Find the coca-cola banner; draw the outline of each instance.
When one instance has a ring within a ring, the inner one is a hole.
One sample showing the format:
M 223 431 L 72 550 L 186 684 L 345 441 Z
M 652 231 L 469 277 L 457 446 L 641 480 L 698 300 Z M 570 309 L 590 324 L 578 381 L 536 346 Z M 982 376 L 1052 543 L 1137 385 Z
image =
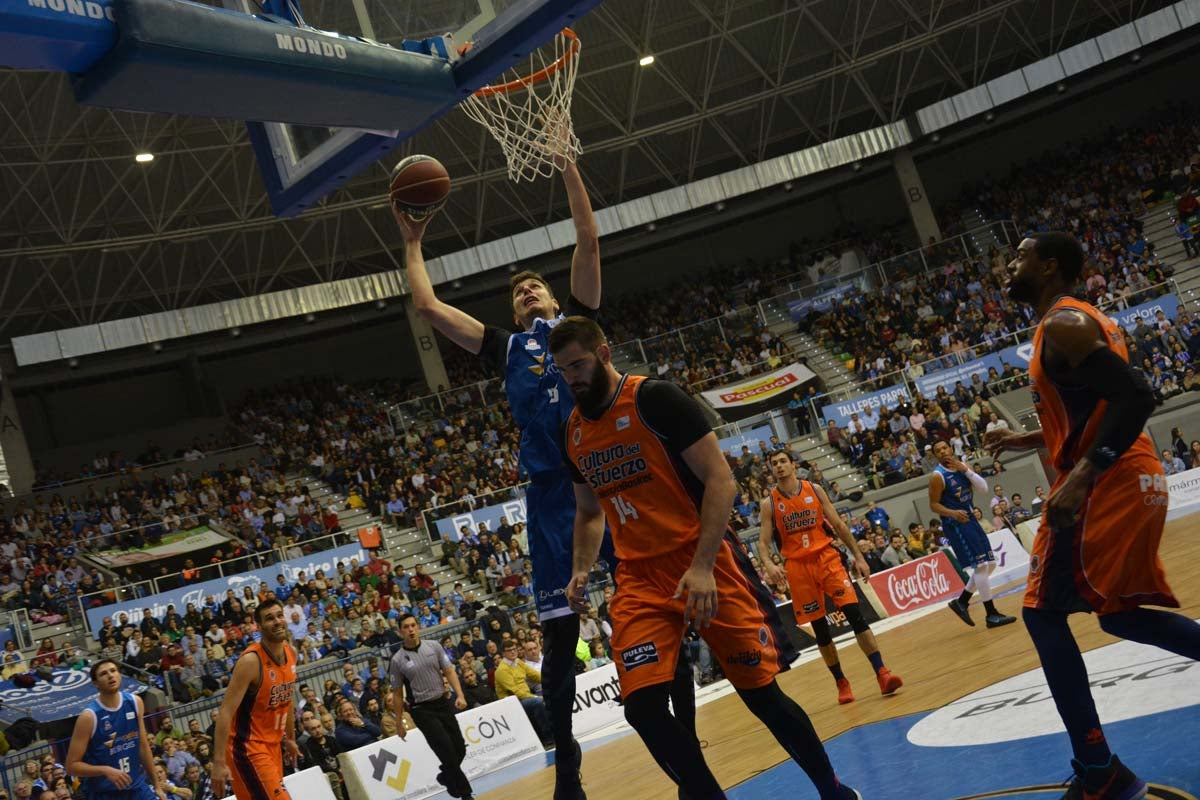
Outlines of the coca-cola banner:
M 950 599 L 964 590 L 964 584 L 944 553 L 938 552 L 870 576 L 869 580 L 885 610 L 891 616 L 908 612 Z

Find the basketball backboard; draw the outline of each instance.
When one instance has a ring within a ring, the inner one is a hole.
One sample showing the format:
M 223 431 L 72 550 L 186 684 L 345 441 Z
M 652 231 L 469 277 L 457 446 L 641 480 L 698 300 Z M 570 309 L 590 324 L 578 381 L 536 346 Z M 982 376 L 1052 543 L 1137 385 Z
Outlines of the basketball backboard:
M 293 216 L 318 203 L 324 197 L 455 106 L 459 100 L 485 84 L 600 2 L 596 0 L 448 0 L 432 3 L 427 0 L 350 0 L 334 3 L 308 2 L 300 10 L 306 25 L 399 47 L 405 42 L 447 36 L 460 95 L 437 114 L 398 120 L 396 129 L 370 131 L 258 122 L 248 122 L 248 130 L 275 213 L 280 216 Z M 227 8 L 252 14 L 257 11 L 255 0 L 219 0 Z M 460 61 L 454 47 L 472 41 L 473 49 Z

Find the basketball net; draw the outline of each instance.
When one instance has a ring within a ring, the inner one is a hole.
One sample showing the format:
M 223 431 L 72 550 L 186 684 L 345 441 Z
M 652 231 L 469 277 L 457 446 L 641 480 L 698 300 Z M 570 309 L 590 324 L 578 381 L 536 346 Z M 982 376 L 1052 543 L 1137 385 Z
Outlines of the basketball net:
M 500 145 L 507 161 L 509 178 L 517 182 L 552 176 L 554 172 L 564 170 L 567 162 L 574 163 L 583 150 L 574 132 L 571 116 L 571 103 L 579 64 L 580 40 L 572 30 L 565 29 L 554 36 L 552 56 L 549 43 L 530 54 L 528 71 L 523 74 L 514 67 L 503 75 L 507 82 L 485 86 L 466 99 L 461 105 L 469 117 L 486 128 Z

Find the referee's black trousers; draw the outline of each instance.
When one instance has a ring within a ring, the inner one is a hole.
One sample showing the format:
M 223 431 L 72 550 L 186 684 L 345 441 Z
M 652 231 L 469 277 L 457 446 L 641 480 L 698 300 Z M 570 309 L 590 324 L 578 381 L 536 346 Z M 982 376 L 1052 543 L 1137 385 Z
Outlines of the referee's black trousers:
M 472 796 L 472 788 L 461 766 L 466 754 L 466 745 L 456 718 L 454 705 L 448 697 L 412 705 L 410 711 L 413 722 L 425 737 L 431 749 L 439 760 L 442 773 L 440 780 L 452 797 L 459 798 Z

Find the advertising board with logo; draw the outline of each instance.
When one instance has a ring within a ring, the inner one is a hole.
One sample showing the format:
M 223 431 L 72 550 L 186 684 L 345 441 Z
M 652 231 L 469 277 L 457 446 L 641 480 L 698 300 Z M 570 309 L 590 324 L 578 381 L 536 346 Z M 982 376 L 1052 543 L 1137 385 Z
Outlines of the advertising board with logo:
M 902 384 L 896 384 L 872 393 L 862 395 L 846 400 L 827 404 L 822 407 L 820 413 L 826 422 L 833 420 L 839 428 L 844 428 L 850 423 L 852 414 L 860 412 L 866 408 L 894 407 L 902 400 L 909 399 L 908 389 Z
M 294 582 L 298 573 L 302 571 L 310 578 L 319 569 L 330 575 L 334 574 L 339 563 L 349 563 L 353 558 L 364 564 L 370 560 L 367 552 L 358 544 L 352 544 L 285 561 L 272 566 L 192 584 L 144 598 L 87 609 L 86 615 L 89 626 L 94 636 L 100 630 L 104 617 L 110 617 L 119 625 L 119 615 L 124 613 L 133 624 L 141 623 L 144 608 L 149 608 L 152 615 L 160 618 L 166 613 L 168 605 L 174 605 L 179 614 L 183 614 L 188 603 L 195 603 L 198 609 L 208 595 L 221 600 L 230 588 L 240 596 L 243 586 L 249 586 L 256 591 L 263 581 L 273 588 L 276 584 L 276 575 L 283 574 L 288 583 Z
M 438 761 L 420 730 L 409 730 L 404 740 L 395 736 L 340 755 L 339 760 L 353 796 L 376 800 L 418 800 L 445 791 L 437 781 Z M 456 717 L 468 747 L 462 767 L 469 778 L 475 778 L 522 759 L 544 752 L 539 740 L 520 703 L 514 696 L 460 713 Z
M 1200 510 L 1200 467 L 1171 475 L 1166 477 L 1169 498 L 1168 513 L 1168 520 L 1173 519 L 1193 513 Z
M 620 688 L 615 664 L 609 664 L 602 667 L 579 674 L 576 678 L 576 693 L 573 711 L 573 723 L 575 734 L 578 736 L 624 720 L 623 707 L 620 702 Z
M 452 541 L 458 542 L 461 538 L 460 529 L 465 526 L 477 534 L 479 523 L 486 523 L 488 532 L 494 533 L 505 520 L 511 524 L 527 522 L 525 499 L 521 497 L 507 502 L 436 520 L 436 528 L 439 539 L 443 535 L 449 536 Z
M 1029 554 L 1011 530 L 1004 529 L 988 534 L 988 539 L 996 558 L 996 568 L 991 577 L 990 582 L 992 587 L 999 587 L 1012 582 L 1026 580 L 1029 574 L 1030 564 Z
M 944 553 L 938 552 L 870 576 L 869 581 L 889 616 L 905 613 L 953 598 L 963 590 L 964 584 Z
M 800 364 L 792 364 L 743 382 L 700 392 L 705 400 L 717 410 L 743 407 L 775 399 L 781 399 L 817 376 L 813 371 Z

